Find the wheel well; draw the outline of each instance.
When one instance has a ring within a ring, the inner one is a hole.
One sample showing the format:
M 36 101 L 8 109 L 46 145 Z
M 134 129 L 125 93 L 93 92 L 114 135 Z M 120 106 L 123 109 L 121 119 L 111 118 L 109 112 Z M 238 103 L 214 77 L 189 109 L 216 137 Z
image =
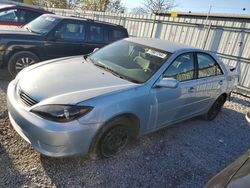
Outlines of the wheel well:
M 227 93 L 224 93 L 220 95 L 223 96 L 224 100 L 224 102 L 226 102 L 228 95 Z
M 5 62 L 4 66 L 7 65 L 12 56 L 17 53 L 22 52 L 28 52 L 32 53 L 38 57 L 40 59 L 41 59 L 39 55 L 37 55 L 39 54 L 32 50 L 19 49 L 15 49 L 17 50 L 14 50 L 9 54 L 8 55 L 6 59 L 5 58 Z
M 96 152 L 98 142 L 105 131 L 112 127 L 108 127 L 107 125 L 108 123 L 115 120 L 116 119 L 121 118 L 125 118 L 130 122 L 129 125 L 130 130 L 132 134 L 130 135 L 133 137 L 137 137 L 139 133 L 140 123 L 140 122 L 137 116 L 133 114 L 129 113 L 124 113 L 126 114 L 121 114 L 114 117 L 104 123 L 97 132 L 93 138 L 90 145 L 89 150 L 89 154 L 91 155 L 95 155 L 97 151 Z
M 118 117 L 126 117 L 129 121 L 131 123 L 130 126 L 132 132 L 135 137 L 139 134 L 140 122 L 138 118 L 138 117 L 133 114 L 127 113 L 129 114 L 124 114 Z

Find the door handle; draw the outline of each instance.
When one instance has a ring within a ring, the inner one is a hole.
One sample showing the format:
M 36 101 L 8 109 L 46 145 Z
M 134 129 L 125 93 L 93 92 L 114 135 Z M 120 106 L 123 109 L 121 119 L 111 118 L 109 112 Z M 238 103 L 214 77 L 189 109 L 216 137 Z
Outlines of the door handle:
M 195 87 L 194 89 L 194 87 L 190 87 L 188 90 L 188 92 L 194 92 Z
M 223 80 L 221 80 L 217 83 L 220 85 L 224 84 L 223 83 Z

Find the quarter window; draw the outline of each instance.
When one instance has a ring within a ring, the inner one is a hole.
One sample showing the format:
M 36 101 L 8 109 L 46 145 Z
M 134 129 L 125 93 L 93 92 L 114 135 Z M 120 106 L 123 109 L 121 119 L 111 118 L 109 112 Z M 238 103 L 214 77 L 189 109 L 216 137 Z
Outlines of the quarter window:
M 90 26 L 90 40 L 95 41 L 103 41 L 103 28 L 100 26 Z
M 65 23 L 57 30 L 60 31 L 62 34 L 62 38 L 63 40 L 74 41 L 83 41 L 85 38 L 85 26 L 81 24 L 69 23 Z
M 190 80 L 194 79 L 194 63 L 193 54 L 191 53 L 186 53 L 188 54 L 184 54 L 178 57 L 174 61 L 168 68 L 164 74 L 164 77 L 173 78 L 181 82 L 182 81 Z
M 199 53 L 197 54 L 198 66 L 198 78 L 203 78 L 212 76 L 221 75 L 222 73 L 222 72 L 218 64 L 210 55 L 201 53 Z

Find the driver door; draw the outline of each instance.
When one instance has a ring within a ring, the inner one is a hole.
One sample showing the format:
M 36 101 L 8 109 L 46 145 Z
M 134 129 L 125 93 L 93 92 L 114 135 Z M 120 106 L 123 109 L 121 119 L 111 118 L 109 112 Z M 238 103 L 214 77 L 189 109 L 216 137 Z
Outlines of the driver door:
M 152 123 L 156 126 L 153 128 L 159 128 L 186 118 L 191 116 L 196 113 L 196 95 L 197 83 L 195 70 L 194 53 L 186 53 L 177 57 L 172 63 L 166 70 L 163 74 L 163 78 L 172 78 L 176 79 L 179 83 L 177 88 L 166 88 L 162 87 L 158 88 L 152 88 L 151 94 L 154 98 L 155 104 L 156 104 L 155 109 L 155 123 Z
M 71 21 L 65 20 L 59 25 L 58 25 L 50 35 L 51 35 L 46 42 L 46 52 L 48 56 L 49 59 L 57 58 L 62 57 L 78 55 L 82 55 L 85 54 L 85 47 L 84 43 L 86 43 L 86 34 L 87 26 L 85 22 L 77 21 Z M 58 34 L 59 33 L 61 35 L 56 35 L 56 33 Z

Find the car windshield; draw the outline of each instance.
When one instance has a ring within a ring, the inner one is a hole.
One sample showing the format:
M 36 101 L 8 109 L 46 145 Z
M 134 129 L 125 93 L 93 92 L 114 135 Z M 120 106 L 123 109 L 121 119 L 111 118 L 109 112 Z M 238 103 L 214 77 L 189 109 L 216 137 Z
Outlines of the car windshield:
M 56 18 L 52 16 L 46 15 L 42 15 L 24 26 L 24 28 L 31 32 L 37 33 L 40 34 L 47 34 L 50 30 L 54 28 L 60 20 L 61 19 Z
M 107 71 L 111 72 L 115 75 L 133 82 L 138 83 L 143 83 L 150 79 L 154 74 L 166 61 L 170 57 L 171 53 L 136 43 L 124 40 L 122 40 L 111 44 L 99 50 L 92 54 L 89 58 L 95 65 L 106 70 Z

